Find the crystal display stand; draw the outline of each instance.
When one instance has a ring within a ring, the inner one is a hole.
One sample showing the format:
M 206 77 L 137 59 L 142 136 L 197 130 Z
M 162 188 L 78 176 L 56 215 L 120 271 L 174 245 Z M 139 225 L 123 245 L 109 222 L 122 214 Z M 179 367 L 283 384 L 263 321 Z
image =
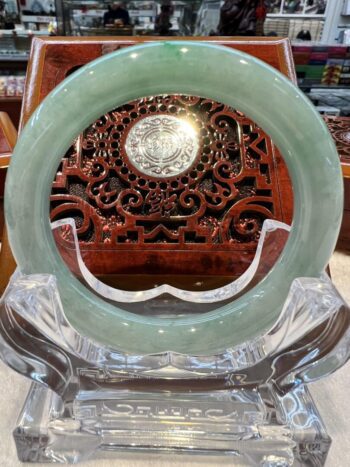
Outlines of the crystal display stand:
M 33 383 L 14 432 L 19 459 L 26 462 L 77 462 L 107 450 L 113 456 L 113 451 L 126 450 L 136 452 L 143 450 L 150 452 L 179 452 L 193 454 L 217 456 L 225 454 L 231 456 L 233 465 L 235 461 L 240 465 L 283 466 L 307 465 L 318 466 L 324 464 L 331 442 L 307 388 L 302 384 L 283 396 L 269 386 L 258 388 L 242 388 L 200 392 L 148 392 L 132 390 L 81 390 L 73 402 L 63 404 L 56 394 L 38 384 Z
M 347 361 L 350 347 L 349 310 L 326 274 L 319 278 L 300 278 L 294 281 L 280 316 L 273 326 L 254 339 L 216 355 L 187 355 L 171 352 L 147 355 L 133 355 L 100 345 L 77 332 L 68 322 L 61 304 L 55 277 L 51 275 L 23 275 L 17 271 L 1 300 L 0 353 L 5 363 L 33 381 L 14 433 L 19 458 L 23 461 L 40 462 L 77 462 L 93 455 L 98 457 L 104 451 L 111 455 L 118 450 L 134 451 L 179 452 L 190 454 L 228 455 L 240 465 L 282 466 L 301 465 L 323 465 L 330 445 L 330 439 L 305 384 L 332 373 Z M 267 273 L 283 248 L 290 228 L 274 221 L 265 221 L 255 260 L 242 278 L 220 289 L 203 293 L 175 290 L 164 285 L 152 292 L 139 293 L 133 304 L 141 314 L 186 312 L 201 313 L 222 300 L 228 301 L 250 288 Z M 116 291 L 92 279 L 84 268 L 80 271 L 81 280 L 111 301 L 128 302 L 124 291 Z M 67 229 L 67 235 L 77 236 L 70 223 L 54 225 L 54 235 L 62 228 Z M 77 248 L 68 262 L 73 270 L 82 263 Z

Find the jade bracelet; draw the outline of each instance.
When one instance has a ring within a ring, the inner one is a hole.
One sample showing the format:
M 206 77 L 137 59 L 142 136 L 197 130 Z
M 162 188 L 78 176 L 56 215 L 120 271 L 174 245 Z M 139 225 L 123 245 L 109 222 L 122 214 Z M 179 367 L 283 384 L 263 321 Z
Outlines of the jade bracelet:
M 142 354 L 172 351 L 187 354 L 208 355 L 218 353 L 252 339 L 267 331 L 276 321 L 284 305 L 292 280 L 302 276 L 317 277 L 322 273 L 333 251 L 340 227 L 343 204 L 343 191 L 341 169 L 336 149 L 325 125 L 311 103 L 291 82 L 273 68 L 251 56 L 229 48 L 200 42 L 175 41 L 171 42 L 159 42 L 122 49 L 91 62 L 71 75 L 52 91 L 36 110 L 21 134 L 14 152 L 7 177 L 5 200 L 6 219 L 11 247 L 20 270 L 25 274 L 46 273 L 55 275 L 63 307 L 68 320 L 78 332 L 100 344 L 132 354 Z M 82 285 L 70 272 L 60 256 L 52 235 L 49 218 L 49 199 L 53 180 L 59 163 L 76 136 L 104 113 L 135 99 L 160 94 L 184 94 L 205 97 L 228 105 L 244 113 L 266 131 L 283 154 L 292 180 L 295 211 L 289 239 L 277 263 L 263 280 L 243 296 L 208 313 L 178 318 L 163 318 L 147 317 L 128 312 L 105 301 Z

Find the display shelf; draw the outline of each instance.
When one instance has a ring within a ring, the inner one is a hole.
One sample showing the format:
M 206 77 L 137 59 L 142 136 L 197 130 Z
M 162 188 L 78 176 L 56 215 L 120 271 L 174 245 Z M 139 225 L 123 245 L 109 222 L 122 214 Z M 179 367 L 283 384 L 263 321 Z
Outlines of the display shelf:
M 293 44 L 293 54 L 299 85 L 304 88 L 335 87 L 339 86 L 344 88 L 350 86 L 350 47 L 342 45 L 338 46 L 328 46 L 321 44 L 314 44 L 310 45 L 300 44 Z
M 267 17 L 269 18 L 288 19 L 316 19 L 320 20 L 325 18 L 325 15 L 315 14 L 289 14 L 283 13 L 285 14 L 280 14 L 268 13 Z
M 350 95 L 349 85 L 331 85 L 313 84 L 312 85 L 304 84 L 303 82 L 299 82 L 297 86 L 303 90 L 308 89 L 313 89 L 332 90 L 349 90 L 349 97 Z
M 23 23 L 48 23 L 56 21 L 56 17 L 55 16 L 51 16 L 31 15 L 24 15 L 24 13 L 21 17 Z
M 23 93 L 24 82 L 29 54 L 30 39 L 27 35 L 19 37 L 13 35 L 12 31 L 5 31 L 8 32 L 0 37 L 0 86 L 1 90 L 0 101 L 0 110 L 8 113 L 16 128 L 19 123 L 22 100 L 22 95 L 5 95 L 8 94 L 17 94 L 21 88 Z M 23 81 L 23 87 L 18 85 Z M 9 84 L 9 92 L 6 88 Z
M 0 103 L 9 102 L 22 102 L 22 96 L 0 96 Z

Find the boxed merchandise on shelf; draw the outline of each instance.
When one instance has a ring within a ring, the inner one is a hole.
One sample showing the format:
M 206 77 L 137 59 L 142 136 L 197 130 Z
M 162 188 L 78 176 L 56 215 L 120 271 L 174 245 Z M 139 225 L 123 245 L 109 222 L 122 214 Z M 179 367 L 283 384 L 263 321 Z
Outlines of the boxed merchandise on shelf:
M 0 97 L 14 97 L 23 96 L 25 77 L 23 76 L 15 76 L 0 76 Z
M 350 47 L 344 46 L 334 46 L 314 45 L 308 46 L 295 44 L 293 47 L 293 55 L 297 73 L 299 84 L 305 86 L 318 84 L 335 86 L 338 85 L 350 85 Z

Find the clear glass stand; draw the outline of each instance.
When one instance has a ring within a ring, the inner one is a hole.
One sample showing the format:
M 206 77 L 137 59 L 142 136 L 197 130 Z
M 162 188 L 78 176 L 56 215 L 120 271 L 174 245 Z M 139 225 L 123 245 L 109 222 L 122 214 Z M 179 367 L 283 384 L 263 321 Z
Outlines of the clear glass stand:
M 130 355 L 121 349 L 104 347 L 77 332 L 66 319 L 54 276 L 42 274 L 26 276 L 17 270 L 0 302 L 0 355 L 6 364 L 33 381 L 14 433 L 19 459 L 28 462 L 77 462 L 92 456 L 115 455 L 114 451 L 180 452 L 190 455 L 228 455 L 237 465 L 284 466 L 300 465 L 319 466 L 324 464 L 331 441 L 306 387 L 307 383 L 328 375 L 347 362 L 350 352 L 350 311 L 326 274 L 318 278 L 299 278 L 292 283 L 283 309 L 276 322 L 253 339 L 215 355 L 184 355 L 172 351 L 146 355 Z M 278 256 L 288 236 L 289 227 L 268 220 L 264 225 L 255 260 L 245 274 L 239 280 L 214 291 L 196 292 L 175 290 L 165 284 L 154 291 L 133 295 L 126 291 L 117 291 L 97 282 L 79 265 L 80 259 L 78 248 L 67 262 L 86 284 L 106 299 L 123 303 L 130 299 L 134 312 L 155 316 L 161 310 L 171 315 L 187 313 L 186 305 L 194 313 L 202 313 L 223 301 L 232 300 L 250 288 L 265 275 Z M 62 235 L 62 229 L 74 239 L 75 233 L 71 223 L 54 225 L 55 235 Z
M 319 466 L 324 464 L 331 442 L 307 388 L 303 384 L 283 395 L 270 386 L 263 387 L 194 392 L 158 391 L 143 391 L 141 382 L 139 390 L 122 389 L 80 390 L 73 401 L 64 403 L 55 393 L 37 383 L 33 383 L 15 429 L 14 434 L 19 460 L 26 462 L 66 462 L 75 463 L 94 455 L 116 457 L 119 450 L 175 453 L 180 452 L 190 455 L 211 455 L 213 463 L 221 461 L 212 456 L 231 456 L 233 465 L 288 467 L 301 465 Z

